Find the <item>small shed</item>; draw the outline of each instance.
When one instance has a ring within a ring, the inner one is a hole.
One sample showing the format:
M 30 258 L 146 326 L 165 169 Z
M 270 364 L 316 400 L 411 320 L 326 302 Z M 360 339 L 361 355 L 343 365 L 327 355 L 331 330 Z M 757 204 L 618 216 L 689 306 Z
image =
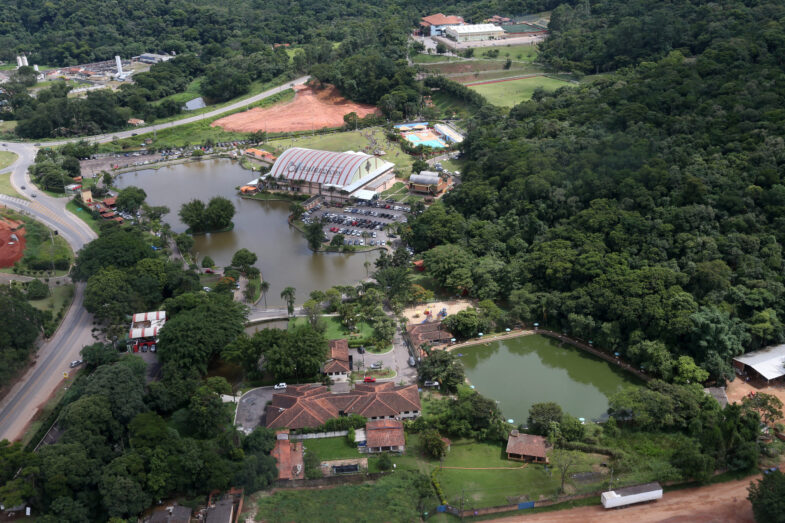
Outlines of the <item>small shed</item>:
M 509 436 L 506 451 L 508 459 L 518 461 L 538 463 L 548 463 L 548 459 L 546 454 L 547 448 L 547 442 L 545 438 L 537 435 L 523 434 L 516 430 L 512 430 Z

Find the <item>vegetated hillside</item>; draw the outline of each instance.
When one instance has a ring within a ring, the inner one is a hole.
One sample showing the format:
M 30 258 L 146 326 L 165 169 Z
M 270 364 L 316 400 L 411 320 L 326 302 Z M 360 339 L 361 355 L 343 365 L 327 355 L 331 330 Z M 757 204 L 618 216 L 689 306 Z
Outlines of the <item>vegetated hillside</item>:
M 53 3 L 42 0 L 8 0 L 0 11 L 0 60 L 13 60 L 17 52 L 31 53 L 37 64 L 66 65 L 113 58 L 116 53 L 124 56 L 153 51 L 197 52 L 204 46 L 219 44 L 236 49 L 258 40 L 268 43 L 308 43 L 320 37 L 337 42 L 353 36 L 361 40 L 367 35 L 379 36 L 389 22 L 403 21 L 413 27 L 420 16 L 439 12 L 459 14 L 479 19 L 499 12 L 518 15 L 550 9 L 560 4 L 560 0 L 460 1 L 447 3 L 430 0 L 389 0 L 382 2 L 299 0 L 272 2 L 261 0 L 238 0 L 230 2 L 215 0 L 66 0 Z
M 703 49 L 699 55 L 685 56 L 679 50 L 571 89 L 563 89 L 551 95 L 539 93 L 504 116 L 486 106 L 471 123 L 464 151 L 470 161 L 460 186 L 442 204 L 433 207 L 411 225 L 410 243 L 420 252 L 442 245 L 426 254 L 426 263 L 441 272 L 440 283 L 481 298 L 508 300 L 517 319 L 542 323 L 624 355 L 654 374 L 670 379 L 676 372 L 676 356 L 689 355 L 715 379 L 732 378 L 730 360 L 735 355 L 783 340 L 783 275 L 782 246 L 785 239 L 784 125 L 785 95 L 783 4 L 767 3 L 749 7 L 738 1 L 715 6 L 729 18 L 746 20 L 730 40 L 727 34 L 702 33 L 702 10 L 694 9 L 690 18 L 682 19 Z M 609 0 L 580 35 L 601 49 L 620 28 L 598 29 L 606 11 L 628 13 L 633 4 Z M 565 46 L 572 29 L 555 35 L 547 48 L 552 61 L 582 62 L 586 46 Z M 630 40 L 629 56 L 661 56 L 661 46 Z M 659 11 L 666 22 L 683 16 L 682 9 L 666 3 Z

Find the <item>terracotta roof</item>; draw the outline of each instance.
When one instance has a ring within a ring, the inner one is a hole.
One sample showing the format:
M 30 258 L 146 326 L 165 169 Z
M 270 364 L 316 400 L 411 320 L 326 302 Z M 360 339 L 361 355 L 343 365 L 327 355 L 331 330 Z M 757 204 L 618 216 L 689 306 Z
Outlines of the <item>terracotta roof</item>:
M 276 459 L 278 471 L 278 479 L 301 479 L 304 477 L 303 454 L 303 446 L 301 442 L 292 441 L 288 439 L 288 431 L 276 431 L 277 437 L 274 448 L 271 452 L 271 456 Z
M 116 203 L 116 197 L 108 197 L 110 198 L 106 198 L 103 200 L 103 204 L 107 206 L 114 206 Z
M 405 445 L 405 439 L 402 421 L 396 420 L 369 420 L 365 425 L 367 446 L 372 448 L 381 447 L 392 447 L 390 446 L 400 447 Z
M 516 434 L 511 433 L 508 439 L 506 450 L 507 453 L 518 454 L 518 455 L 542 458 L 546 458 L 546 441 L 544 437 L 535 435 L 523 434 Z
M 422 18 L 422 21 L 429 25 L 433 26 L 450 25 L 456 25 L 461 24 L 465 21 L 462 17 L 458 16 L 447 16 L 441 13 L 438 13 L 433 15 L 427 16 Z
M 351 371 L 349 364 L 349 352 L 348 341 L 345 339 L 341 339 L 337 340 L 330 340 L 329 345 L 332 359 L 327 362 L 324 366 L 323 372 L 328 373 L 333 373 L 340 372 L 347 373 Z
M 271 404 L 266 407 L 266 425 L 270 428 L 281 428 L 286 427 L 294 429 L 320 426 L 329 419 L 338 417 L 342 414 L 356 414 L 367 417 L 395 416 L 406 411 L 421 411 L 420 400 L 416 385 L 397 386 L 392 382 L 378 382 L 380 383 L 357 384 L 353 391 L 343 394 L 332 394 L 325 386 L 318 384 L 294 385 L 288 387 L 286 391 L 279 393 L 274 393 Z
M 444 343 L 448 342 L 454 337 L 452 333 L 443 329 L 441 320 L 437 322 L 433 322 L 421 323 L 407 326 L 407 331 L 414 347 L 418 347 L 423 343 L 427 342 Z

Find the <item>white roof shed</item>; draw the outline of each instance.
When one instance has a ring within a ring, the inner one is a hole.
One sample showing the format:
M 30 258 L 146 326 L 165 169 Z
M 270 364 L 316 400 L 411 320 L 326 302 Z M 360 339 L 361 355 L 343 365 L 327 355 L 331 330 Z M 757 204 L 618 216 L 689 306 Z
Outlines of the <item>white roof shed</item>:
M 734 362 L 750 367 L 767 380 L 775 379 L 785 375 L 785 344 L 781 344 L 745 354 L 734 358 Z

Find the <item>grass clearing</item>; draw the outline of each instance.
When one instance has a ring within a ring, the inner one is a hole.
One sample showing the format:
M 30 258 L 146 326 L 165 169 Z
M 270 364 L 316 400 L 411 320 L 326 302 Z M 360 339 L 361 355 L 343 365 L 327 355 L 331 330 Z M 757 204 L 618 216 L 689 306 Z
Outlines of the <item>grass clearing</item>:
M 482 49 L 475 49 L 475 57 L 491 58 L 486 54 L 493 49 L 497 49 L 499 52 L 498 58 L 505 60 L 508 58 L 515 61 L 533 62 L 537 57 L 538 49 L 537 44 L 520 44 L 518 45 L 514 45 L 500 46 Z
M 100 233 L 100 226 L 99 221 L 92 217 L 91 213 L 83 209 L 74 203 L 73 201 L 69 201 L 66 205 L 67 210 L 75 215 L 87 224 L 91 229 L 97 233 Z
M 363 457 L 359 452 L 356 447 L 349 444 L 346 437 L 335 437 L 331 438 L 307 439 L 302 441 L 306 451 L 315 453 L 322 461 L 336 460 L 341 459 L 350 459 Z
M 353 337 L 358 338 L 369 338 L 373 333 L 373 329 L 368 323 L 360 322 L 357 325 L 357 331 L 353 333 L 344 328 L 337 317 L 326 316 L 322 316 L 322 319 L 325 323 L 327 327 L 324 334 L 327 340 L 341 339 L 345 338 L 350 339 Z M 298 326 L 302 326 L 308 324 L 308 319 L 304 317 L 290 318 L 288 327 L 290 330 Z
M 0 151 L 0 170 L 4 169 L 8 167 L 15 162 L 18 157 L 15 153 L 8 151 Z
M 43 311 L 49 310 L 55 313 L 69 303 L 73 297 L 74 293 L 74 288 L 73 284 L 68 284 L 50 288 L 50 295 L 46 298 L 38 300 L 29 300 L 30 304 L 37 309 Z
M 510 108 L 524 101 L 531 99 L 532 95 L 536 89 L 541 88 L 548 92 L 554 91 L 561 87 L 570 86 L 571 84 L 567 82 L 543 76 L 474 86 L 468 86 L 485 97 L 493 105 Z
M 443 115 L 450 118 L 457 118 L 464 119 L 469 117 L 472 112 L 472 107 L 464 101 L 445 92 L 439 91 L 431 92 L 431 99 L 433 104 L 441 113 Z
M 14 188 L 11 184 L 10 180 L 11 172 L 8 173 L 0 174 L 0 194 L 4 194 L 10 196 L 16 197 L 22 199 L 27 200 L 29 199 L 19 194 Z
M 12 133 L 16 127 L 18 122 L 15 119 L 10 121 L 0 121 L 0 134 L 7 133 Z
M 272 139 L 265 145 L 273 150 L 274 154 L 279 155 L 285 150 L 292 147 L 301 147 L 341 152 L 350 150 L 355 151 L 362 151 L 371 144 L 366 136 L 370 134 L 379 146 L 383 148 L 386 153 L 383 159 L 395 164 L 397 171 L 409 175 L 414 160 L 413 157 L 403 152 L 397 143 L 387 141 L 383 129 L 379 127 L 360 130 L 314 135 L 303 135 L 292 137 Z

